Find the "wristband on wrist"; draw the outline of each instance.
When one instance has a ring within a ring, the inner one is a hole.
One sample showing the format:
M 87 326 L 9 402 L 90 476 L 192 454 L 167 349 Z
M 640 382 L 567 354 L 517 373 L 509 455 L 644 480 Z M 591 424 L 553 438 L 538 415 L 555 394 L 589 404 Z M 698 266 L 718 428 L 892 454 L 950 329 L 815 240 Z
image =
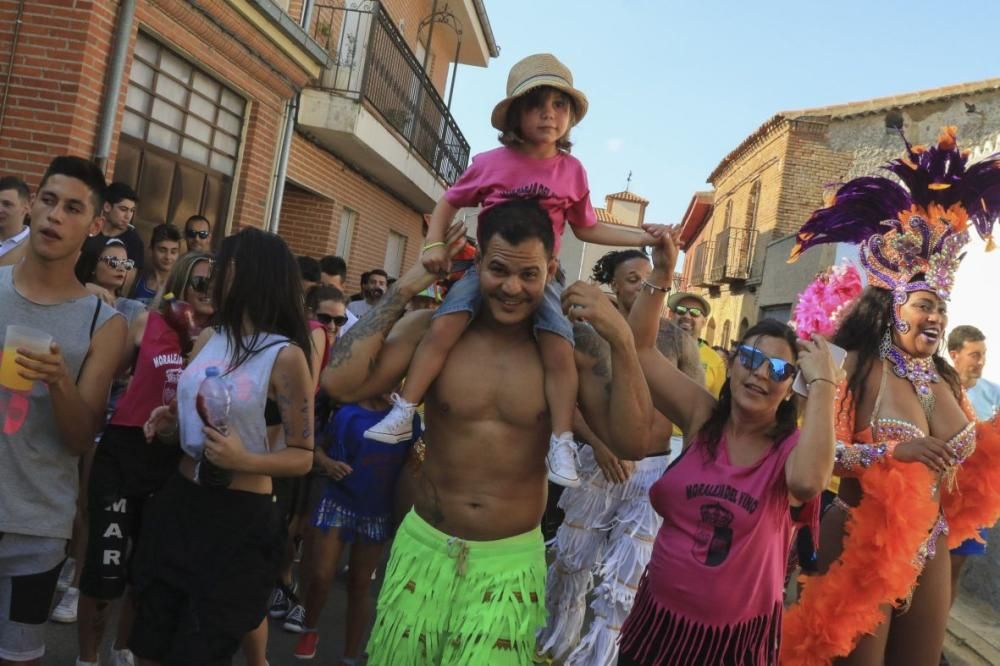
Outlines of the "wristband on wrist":
M 440 247 L 444 247 L 448 244 L 442 241 L 435 242 L 429 243 L 423 246 L 421 251 L 422 253 L 435 248 Z
M 812 384 L 818 382 L 823 382 L 827 383 L 836 388 L 837 383 L 827 378 L 823 377 L 816 377 L 809 381 L 808 381 L 806 385 L 811 388 Z
M 667 294 L 671 291 L 670 287 L 663 287 L 655 285 L 645 280 L 644 279 L 642 283 L 643 288 L 647 287 L 651 290 L 651 294 L 654 291 L 658 291 Z

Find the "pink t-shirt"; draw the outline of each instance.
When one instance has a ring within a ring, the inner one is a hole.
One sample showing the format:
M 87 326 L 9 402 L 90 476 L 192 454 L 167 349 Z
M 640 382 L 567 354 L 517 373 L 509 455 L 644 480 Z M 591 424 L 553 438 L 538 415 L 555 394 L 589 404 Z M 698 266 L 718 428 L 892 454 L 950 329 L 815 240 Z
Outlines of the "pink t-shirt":
M 699 440 L 649 490 L 652 504 L 664 521 L 654 543 L 653 553 L 632 612 L 622 631 L 622 647 L 626 654 L 650 658 L 649 663 L 673 663 L 679 649 L 690 650 L 695 642 L 701 655 L 735 649 L 754 664 L 773 663 L 777 649 L 786 566 L 794 531 L 785 479 L 785 464 L 799 437 L 798 430 L 767 452 L 754 466 L 737 466 L 730 463 L 725 437 L 721 440 L 715 460 L 709 461 Z M 813 515 L 809 507 L 803 507 L 801 515 Z M 673 628 L 668 632 L 653 629 L 659 626 Z
M 445 194 L 446 201 L 457 208 L 481 205 L 484 210 L 509 200 L 536 198 L 551 219 L 555 236 L 555 255 L 561 247 L 561 238 L 567 223 L 581 229 L 597 225 L 596 215 L 590 201 L 590 191 L 585 169 L 579 160 L 567 153 L 561 152 L 551 158 L 535 159 L 510 148 L 503 146 L 474 156 L 467 170 Z

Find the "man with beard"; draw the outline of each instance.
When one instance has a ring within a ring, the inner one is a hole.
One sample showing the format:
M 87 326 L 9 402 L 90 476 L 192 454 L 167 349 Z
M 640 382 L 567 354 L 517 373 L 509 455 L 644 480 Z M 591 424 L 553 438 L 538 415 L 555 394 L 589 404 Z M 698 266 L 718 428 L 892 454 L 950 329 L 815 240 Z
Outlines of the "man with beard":
M 378 615 L 368 649 L 372 666 L 408 663 L 465 664 L 530 664 L 537 630 L 544 624 L 545 547 L 539 527 L 546 500 L 546 456 L 549 426 L 540 353 L 532 332 L 532 318 L 557 267 L 552 226 L 536 201 L 516 201 L 495 206 L 481 217 L 479 279 L 483 305 L 452 351 L 426 397 L 426 457 L 415 481 L 415 505 L 398 529 L 378 605 Z M 628 459 L 643 458 L 649 445 L 652 409 L 627 323 L 597 287 L 578 283 L 565 290 L 563 304 L 575 326 L 580 408 L 588 423 L 617 456 Z M 322 382 L 328 393 L 341 402 L 355 402 L 397 387 L 431 319 L 426 309 L 402 316 L 408 301 L 436 279 L 418 264 L 336 345 Z M 459 225 L 450 229 L 447 244 L 454 252 L 465 231 Z
M 388 275 L 382 268 L 376 268 L 366 273 L 362 283 L 362 289 L 363 299 L 351 302 L 348 307 L 349 311 L 359 318 L 376 306 L 388 289 Z

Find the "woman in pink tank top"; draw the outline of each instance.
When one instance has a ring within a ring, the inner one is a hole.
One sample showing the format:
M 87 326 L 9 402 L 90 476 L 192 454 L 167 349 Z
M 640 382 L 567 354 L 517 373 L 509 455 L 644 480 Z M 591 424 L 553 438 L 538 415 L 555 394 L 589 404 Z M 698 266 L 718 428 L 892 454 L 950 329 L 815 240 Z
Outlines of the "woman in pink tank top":
M 654 269 L 629 315 L 639 353 L 655 406 L 689 435 L 682 455 L 650 490 L 651 501 L 664 520 L 631 612 L 622 629 L 619 664 L 767 665 L 776 663 L 780 636 L 784 572 L 796 520 L 817 517 L 817 498 L 831 476 L 834 449 L 833 408 L 837 371 L 825 341 L 798 342 L 790 328 L 774 320 L 764 320 L 747 331 L 729 367 L 729 376 L 718 401 L 664 359 L 654 345 L 658 323 L 678 255 L 674 238 L 667 232 L 653 252 Z M 797 413 L 791 388 L 796 371 L 802 371 L 810 389 L 800 432 L 796 427 Z

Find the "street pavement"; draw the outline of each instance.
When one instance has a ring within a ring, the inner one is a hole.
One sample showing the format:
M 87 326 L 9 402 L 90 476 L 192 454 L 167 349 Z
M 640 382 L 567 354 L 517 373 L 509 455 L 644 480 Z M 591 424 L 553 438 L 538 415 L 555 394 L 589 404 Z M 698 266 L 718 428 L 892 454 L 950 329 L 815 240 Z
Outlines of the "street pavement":
M 327 604 L 320 621 L 320 639 L 316 657 L 311 663 L 332 666 L 337 664 L 336 659 L 342 656 L 343 633 L 346 614 L 346 578 L 339 574 L 331 589 Z M 46 666 L 74 666 L 77 655 L 77 625 L 50 622 L 47 627 L 47 653 L 42 663 Z M 270 666 L 291 666 L 307 663 L 294 658 L 292 654 L 298 636 L 282 630 L 280 621 L 271 620 L 268 647 L 268 658 Z M 102 653 L 102 665 L 110 664 L 110 650 L 114 632 L 109 628 Z M 237 666 L 242 666 L 245 662 L 241 654 L 232 662 Z M 373 603 L 378 591 L 378 582 L 373 584 Z M 117 614 L 109 625 L 112 629 L 117 626 Z M 384 567 L 378 573 L 380 580 L 383 573 Z

